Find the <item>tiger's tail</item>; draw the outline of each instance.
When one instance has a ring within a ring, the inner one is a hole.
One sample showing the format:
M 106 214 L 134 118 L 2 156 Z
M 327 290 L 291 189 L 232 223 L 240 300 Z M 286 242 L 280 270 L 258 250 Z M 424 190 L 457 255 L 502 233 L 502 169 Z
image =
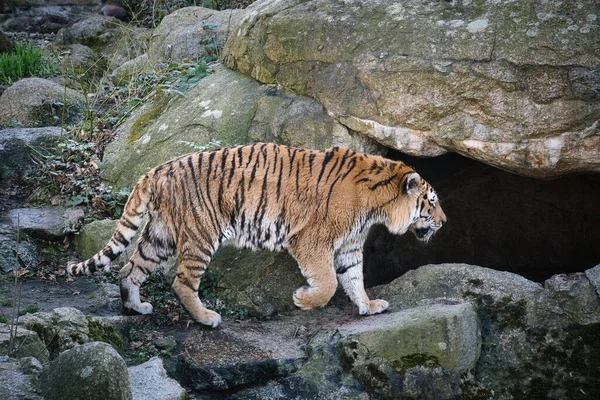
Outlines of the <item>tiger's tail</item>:
M 152 180 L 147 174 L 138 181 L 127 201 L 118 224 L 111 238 L 105 247 L 92 257 L 82 262 L 69 262 L 66 269 L 70 276 L 76 276 L 85 274 L 90 275 L 94 273 L 100 268 L 107 269 L 112 261 L 122 254 L 134 237 L 138 229 L 141 225 L 144 217 L 148 210 L 148 206 L 152 198 L 153 191 L 151 185 Z

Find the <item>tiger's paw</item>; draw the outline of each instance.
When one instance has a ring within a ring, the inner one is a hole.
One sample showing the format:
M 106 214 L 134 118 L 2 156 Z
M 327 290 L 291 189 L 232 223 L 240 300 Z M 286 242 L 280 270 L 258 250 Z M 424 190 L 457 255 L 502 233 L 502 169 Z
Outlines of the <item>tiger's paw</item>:
M 303 287 L 295 290 L 293 297 L 293 301 L 296 306 L 304 310 L 309 310 L 315 307 L 312 303 L 312 297 L 310 293 L 310 288 Z
M 204 309 L 201 314 L 196 318 L 192 318 L 197 322 L 209 326 L 213 328 L 217 327 L 222 321 L 221 315 L 216 312 L 206 309 Z
M 151 314 L 153 311 L 153 305 L 147 302 L 143 302 L 135 306 L 130 304 L 124 304 L 123 308 L 126 314 L 129 315 L 139 314 L 146 315 Z
M 389 303 L 385 300 L 377 299 L 378 300 L 373 300 L 369 301 L 368 306 L 368 307 L 359 311 L 361 315 L 369 315 L 381 313 L 389 307 Z

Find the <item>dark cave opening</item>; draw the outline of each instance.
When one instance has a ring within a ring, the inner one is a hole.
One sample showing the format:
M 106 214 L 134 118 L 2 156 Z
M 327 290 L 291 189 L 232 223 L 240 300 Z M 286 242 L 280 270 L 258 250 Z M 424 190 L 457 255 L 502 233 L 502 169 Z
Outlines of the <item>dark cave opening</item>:
M 566 177 L 553 180 L 541 180 L 519 176 L 453 153 L 433 158 L 420 158 L 389 150 L 387 157 L 410 165 L 435 188 L 449 221 L 428 244 L 422 244 L 410 233 L 400 236 L 392 236 L 384 226 L 375 226 L 371 231 L 364 248 L 365 282 L 368 287 L 389 282 L 410 270 L 426 264 L 453 263 L 465 263 L 516 273 L 536 282 L 543 282 L 554 274 L 581 272 L 600 264 L 600 175 L 589 174 Z

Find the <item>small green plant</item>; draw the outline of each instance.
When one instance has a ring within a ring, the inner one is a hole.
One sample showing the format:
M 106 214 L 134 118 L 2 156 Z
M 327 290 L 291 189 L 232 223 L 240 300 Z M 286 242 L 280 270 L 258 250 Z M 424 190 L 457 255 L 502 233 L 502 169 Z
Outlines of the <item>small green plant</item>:
M 14 52 L 10 53 L 0 53 L 0 83 L 11 85 L 22 78 L 38 76 L 50 74 L 54 68 L 52 63 L 45 60 L 40 50 L 36 48 L 30 43 L 26 45 L 22 43 L 16 43 Z
M 6 307 L 12 307 L 13 305 L 13 301 L 9 299 L 4 299 L 0 300 L 0 305 Z
M 35 313 L 39 311 L 39 307 L 37 304 L 33 304 L 26 307 L 18 313 L 20 314 L 18 315 L 22 315 L 30 313 Z
M 47 152 L 37 151 L 36 162 L 40 167 L 36 176 L 32 179 L 38 188 L 36 194 L 30 198 L 30 202 L 45 202 L 54 195 L 61 195 L 66 197 L 68 206 L 82 205 L 88 207 L 87 222 L 97 219 L 110 218 L 119 218 L 130 193 L 130 188 L 124 188 L 116 192 L 102 183 L 99 170 L 101 164 L 97 158 L 98 146 L 107 139 L 97 135 L 94 141 L 65 138 L 58 146 L 58 152 Z

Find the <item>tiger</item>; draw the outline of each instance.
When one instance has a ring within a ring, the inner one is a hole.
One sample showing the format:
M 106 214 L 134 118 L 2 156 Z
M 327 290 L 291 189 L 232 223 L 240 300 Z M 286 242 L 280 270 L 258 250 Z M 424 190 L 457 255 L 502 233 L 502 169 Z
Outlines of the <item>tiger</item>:
M 132 256 L 118 274 L 123 311 L 127 313 L 151 314 L 154 306 L 140 299 L 140 287 L 160 263 L 177 252 L 177 271 L 171 288 L 193 321 L 215 328 L 221 323 L 221 315 L 204 307 L 198 295 L 200 280 L 219 247 L 228 243 L 243 248 L 287 251 L 296 261 L 308 285 L 295 289 L 292 303 L 304 310 L 325 306 L 333 296 L 340 284 L 361 315 L 377 314 L 387 309 L 390 303 L 382 299 L 370 300 L 364 288 L 362 249 L 370 228 L 373 224 L 384 224 L 392 234 L 400 235 L 410 231 L 421 241 L 428 242 L 447 220 L 434 189 L 412 168 L 400 162 L 339 147 L 318 151 L 267 143 L 258 143 L 188 154 L 159 165 L 140 178 L 129 196 L 114 234 L 102 250 L 86 261 L 68 263 L 67 270 L 70 276 L 94 273 L 101 268 L 107 269 L 131 242 L 146 214 L 148 219 Z

